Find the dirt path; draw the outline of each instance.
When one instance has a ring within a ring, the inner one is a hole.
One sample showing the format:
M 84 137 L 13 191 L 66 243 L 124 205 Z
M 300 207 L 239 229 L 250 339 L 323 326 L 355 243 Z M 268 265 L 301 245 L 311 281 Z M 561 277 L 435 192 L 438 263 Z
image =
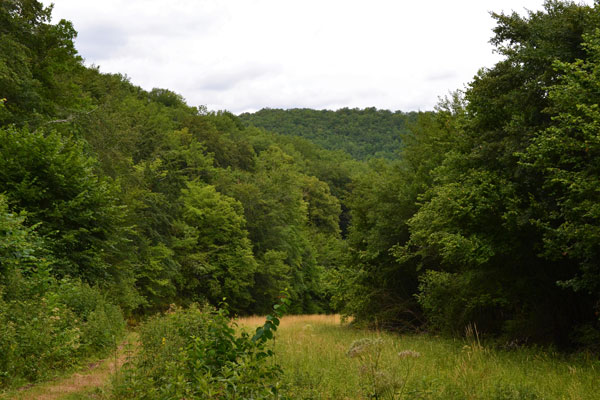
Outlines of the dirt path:
M 112 374 L 120 368 L 134 352 L 137 340 L 137 335 L 132 332 L 118 348 L 115 354 L 97 362 L 91 363 L 81 370 L 69 376 L 29 387 L 10 394 L 6 399 L 25 400 L 57 400 L 69 396 L 69 398 L 96 398 L 91 392 L 95 389 L 103 387 L 107 385 Z M 82 394 L 82 397 L 74 397 L 78 394 Z M 3 395 L 0 395 L 0 399 L 4 399 Z M 84 395 L 89 392 L 89 397 Z

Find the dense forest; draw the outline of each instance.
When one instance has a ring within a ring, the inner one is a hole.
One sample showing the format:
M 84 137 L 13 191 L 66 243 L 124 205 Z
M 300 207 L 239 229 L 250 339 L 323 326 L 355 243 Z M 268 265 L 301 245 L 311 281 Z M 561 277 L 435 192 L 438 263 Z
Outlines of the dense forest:
M 244 124 L 261 128 L 284 135 L 298 136 L 303 137 L 328 150 L 341 150 L 360 160 L 375 158 L 397 159 L 402 146 L 402 137 L 409 132 L 409 126 L 417 120 L 418 112 L 404 113 L 400 111 L 378 110 L 374 108 L 358 109 L 343 108 L 336 111 L 325 110 L 297 109 L 284 110 L 278 109 L 263 109 L 255 113 L 244 113 L 238 116 Z
M 225 303 L 232 314 L 266 313 L 285 288 L 291 301 L 290 313 L 330 312 L 330 289 L 325 283 L 332 267 L 339 265 L 344 246 L 340 231 L 341 198 L 348 193 L 351 176 L 362 167 L 347 155 L 327 151 L 301 138 L 281 137 L 256 128 L 246 128 L 233 114 L 189 107 L 180 96 L 166 89 L 143 90 L 119 75 L 101 74 L 97 68 L 85 68 L 72 43 L 76 33 L 70 21 L 51 22 L 51 10 L 34 1 L 1 2 L 0 107 L 0 337 L 0 382 L 14 378 L 35 379 L 45 370 L 68 362 L 74 355 L 87 354 L 112 343 L 112 337 L 123 328 L 123 319 L 164 310 L 172 304 L 186 305 L 194 302 Z M 41 348 L 50 353 L 40 361 Z
M 0 7 L 0 387 L 43 379 L 52 369 L 67 368 L 74 360 L 107 350 L 124 330 L 126 320 L 139 320 L 181 305 L 208 304 L 238 315 L 267 314 L 285 291 L 288 313 L 344 313 L 359 323 L 396 330 L 427 331 L 461 336 L 466 326 L 476 326 L 482 335 L 506 343 L 539 343 L 600 352 L 600 7 L 549 0 L 542 11 L 496 15 L 492 42 L 503 57 L 494 67 L 481 70 L 465 88 L 439 103 L 434 112 L 407 113 L 378 110 L 266 110 L 237 117 L 229 112 L 189 106 L 180 95 L 166 89 L 141 90 L 122 75 L 101 73 L 97 67 L 86 67 L 74 46 L 76 32 L 71 21 L 51 21 L 52 9 L 36 1 L 1 1 Z

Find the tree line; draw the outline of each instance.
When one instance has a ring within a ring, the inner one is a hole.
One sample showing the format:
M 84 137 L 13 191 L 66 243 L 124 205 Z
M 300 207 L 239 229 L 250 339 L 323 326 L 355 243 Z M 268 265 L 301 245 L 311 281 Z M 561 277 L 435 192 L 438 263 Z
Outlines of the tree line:
M 475 325 L 481 332 L 502 338 L 509 343 L 553 343 L 562 346 L 585 345 L 598 349 L 600 324 L 599 164 L 599 96 L 600 6 L 579 5 L 571 2 L 546 1 L 543 10 L 526 14 L 493 14 L 497 24 L 491 41 L 504 58 L 491 68 L 480 70 L 468 87 L 439 103 L 435 113 L 421 116 L 404 141 L 405 145 L 397 162 L 371 162 L 371 169 L 357 178 L 349 204 L 352 222 L 348 239 L 351 258 L 343 268 L 339 301 L 347 312 L 369 322 L 400 328 L 422 327 L 461 335 L 467 325 Z
M 73 44 L 76 33 L 70 21 L 51 22 L 52 9 L 38 2 L 17 0 L 0 3 L 0 255 L 0 329 L 3 338 L 0 354 L 0 383 L 42 379 L 48 371 L 108 347 L 123 328 L 123 320 L 166 310 L 173 304 L 209 303 L 226 307 L 234 314 L 260 314 L 268 312 L 285 288 L 291 302 L 290 313 L 331 312 L 328 275 L 344 254 L 340 223 L 342 197 L 348 192 L 352 174 L 362 166 L 348 155 L 325 150 L 304 139 L 279 136 L 257 128 L 247 128 L 232 113 L 188 106 L 180 95 L 165 89 L 142 90 L 120 74 L 102 74 L 97 67 L 85 67 Z

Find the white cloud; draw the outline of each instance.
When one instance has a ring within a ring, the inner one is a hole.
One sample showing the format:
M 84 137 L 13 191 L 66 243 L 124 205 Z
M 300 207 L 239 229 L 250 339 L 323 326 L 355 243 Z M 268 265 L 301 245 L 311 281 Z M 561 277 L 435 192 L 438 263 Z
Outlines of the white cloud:
M 495 24 L 488 11 L 536 10 L 541 8 L 543 0 L 466 0 L 453 2 L 436 0 L 418 2 L 397 0 L 179 0 L 106 0 L 102 2 L 75 0 L 55 0 L 55 17 L 71 20 L 79 34 L 75 45 L 88 64 L 99 65 L 102 71 L 126 74 L 136 84 L 148 89 L 159 87 L 171 89 L 183 95 L 191 105 L 207 105 L 209 109 L 227 109 L 237 113 L 267 107 L 309 107 L 313 108 L 370 107 L 407 110 L 431 109 L 439 97 L 464 86 L 481 67 L 493 65 L 498 59 L 488 42 Z

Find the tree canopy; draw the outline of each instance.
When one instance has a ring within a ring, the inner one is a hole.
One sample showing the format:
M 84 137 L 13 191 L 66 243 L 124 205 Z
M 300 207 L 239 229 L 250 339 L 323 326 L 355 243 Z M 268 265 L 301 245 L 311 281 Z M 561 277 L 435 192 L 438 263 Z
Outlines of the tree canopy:
M 285 135 L 299 136 L 310 140 L 326 149 L 343 151 L 360 160 L 372 158 L 381 158 L 394 159 L 398 157 L 398 153 L 402 146 L 402 138 L 409 130 L 409 125 L 416 120 L 418 113 L 414 112 L 406 113 L 398 111 L 379 110 L 375 108 L 355 109 L 342 108 L 336 111 L 324 110 L 298 109 L 283 110 L 279 109 L 263 109 L 255 113 L 244 113 L 239 116 L 244 123 Z

